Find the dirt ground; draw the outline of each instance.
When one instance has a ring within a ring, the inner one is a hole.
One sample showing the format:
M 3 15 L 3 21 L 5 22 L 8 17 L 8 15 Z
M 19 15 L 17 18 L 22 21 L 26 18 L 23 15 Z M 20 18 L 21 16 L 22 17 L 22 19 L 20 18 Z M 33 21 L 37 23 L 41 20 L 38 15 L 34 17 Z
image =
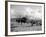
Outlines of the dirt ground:
M 12 22 L 11 25 L 11 31 L 14 32 L 18 32 L 22 31 L 20 32 L 25 31 L 38 31 L 42 30 L 42 26 L 38 25 L 37 27 L 35 23 L 32 27 L 31 24 L 31 23 L 26 24 L 28 23 L 24 23 L 20 24 L 22 23 Z

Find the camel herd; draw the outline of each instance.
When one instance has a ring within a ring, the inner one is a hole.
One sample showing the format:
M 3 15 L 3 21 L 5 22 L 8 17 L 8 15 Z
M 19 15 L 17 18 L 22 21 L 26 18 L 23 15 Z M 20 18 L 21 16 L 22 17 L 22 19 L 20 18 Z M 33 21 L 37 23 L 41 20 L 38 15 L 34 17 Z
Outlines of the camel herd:
M 29 20 L 25 17 L 21 17 L 23 18 L 17 18 L 11 19 L 11 23 L 13 21 L 14 22 L 21 23 L 22 26 L 22 23 L 28 23 L 26 24 L 31 23 L 31 26 L 33 26 L 33 24 L 36 24 L 36 26 L 40 25 L 41 27 L 42 23 L 42 20 L 32 20 L 34 19 Z

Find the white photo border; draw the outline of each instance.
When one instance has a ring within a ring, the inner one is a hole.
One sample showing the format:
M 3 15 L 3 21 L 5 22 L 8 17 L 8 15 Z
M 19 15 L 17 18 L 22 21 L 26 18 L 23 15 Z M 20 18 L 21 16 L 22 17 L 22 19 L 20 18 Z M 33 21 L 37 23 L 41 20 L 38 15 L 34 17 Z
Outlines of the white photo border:
M 8 20 L 7 25 L 8 23 L 7 28 L 6 32 L 7 30 L 7 35 L 18 35 L 29 34 L 33 34 L 31 35 L 35 34 L 40 33 L 45 33 L 45 28 L 44 24 L 45 20 L 44 21 L 45 17 L 44 19 L 45 15 L 44 17 L 45 10 L 44 9 L 44 3 L 40 4 L 42 3 L 37 3 L 29 2 L 31 3 L 27 2 L 23 3 L 25 2 L 18 2 L 14 1 L 16 2 L 7 2 L 7 6 L 8 10 L 7 8 L 8 12 L 8 19 L 7 17 Z M 42 31 L 34 31 L 22 32 L 11 32 L 10 29 L 10 24 L 11 26 L 10 21 L 10 6 L 11 4 L 14 5 L 12 4 L 17 5 L 33 5 L 42 6 Z

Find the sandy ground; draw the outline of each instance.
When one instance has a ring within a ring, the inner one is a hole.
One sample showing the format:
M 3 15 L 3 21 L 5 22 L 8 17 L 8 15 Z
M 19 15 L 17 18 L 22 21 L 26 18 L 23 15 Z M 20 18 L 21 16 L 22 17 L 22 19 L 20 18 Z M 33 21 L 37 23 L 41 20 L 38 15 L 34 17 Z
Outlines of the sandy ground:
M 18 32 L 22 31 L 20 32 L 25 31 L 38 31 L 42 30 L 42 26 L 36 26 L 36 25 L 35 23 L 32 27 L 31 24 L 31 23 L 26 24 L 28 23 L 24 23 L 20 24 L 22 23 L 12 22 L 11 25 L 11 31 L 14 32 Z

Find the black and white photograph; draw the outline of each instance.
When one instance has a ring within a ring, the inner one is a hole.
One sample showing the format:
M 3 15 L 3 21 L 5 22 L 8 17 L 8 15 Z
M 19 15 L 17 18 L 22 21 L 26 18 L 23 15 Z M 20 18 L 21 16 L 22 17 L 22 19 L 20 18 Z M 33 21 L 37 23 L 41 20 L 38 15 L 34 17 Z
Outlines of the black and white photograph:
M 39 3 L 34 3 L 30 2 L 32 3 L 29 3 L 25 2 L 27 3 L 21 2 L 8 2 L 8 35 L 13 35 L 26 34 L 31 34 L 40 33 L 44 33 L 44 2 L 43 4 Z

